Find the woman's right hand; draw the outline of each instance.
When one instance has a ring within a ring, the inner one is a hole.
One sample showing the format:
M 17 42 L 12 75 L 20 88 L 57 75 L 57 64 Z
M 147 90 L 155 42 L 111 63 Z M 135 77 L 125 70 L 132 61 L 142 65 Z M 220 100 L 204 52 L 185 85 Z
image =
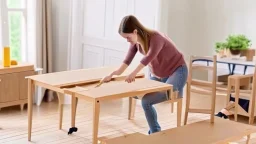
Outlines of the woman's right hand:
M 112 75 L 107 75 L 109 76 L 105 76 L 101 81 L 103 82 L 107 82 L 111 81 L 112 77 Z
M 115 75 L 119 75 L 123 73 L 128 66 L 127 65 L 123 63 L 118 70 L 113 71 L 111 74 L 105 77 L 100 81 L 104 82 L 108 82 L 111 81 L 112 77 Z

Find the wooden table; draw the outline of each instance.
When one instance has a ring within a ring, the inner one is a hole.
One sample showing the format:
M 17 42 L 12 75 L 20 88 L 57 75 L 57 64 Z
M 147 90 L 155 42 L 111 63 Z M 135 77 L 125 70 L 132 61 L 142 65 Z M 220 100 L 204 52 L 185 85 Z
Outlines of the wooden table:
M 163 144 L 171 144 L 169 143 L 178 144 L 225 144 L 229 142 L 235 141 L 256 132 L 255 126 L 239 123 L 232 121 L 216 117 L 214 123 L 210 123 L 210 121 L 206 120 L 190 124 L 180 127 L 169 129 L 156 133 L 149 135 L 145 135 L 140 133 L 136 133 L 118 137 L 102 140 L 100 141 L 104 144 L 158 144 L 156 143 Z M 249 143 L 249 140 L 246 141 Z
M 131 97 L 140 95 L 144 95 L 148 93 L 154 92 L 165 91 L 165 92 L 169 91 L 170 95 L 173 94 L 173 86 L 169 84 L 156 81 L 143 78 L 139 79 L 137 79 L 132 83 L 128 83 L 122 80 L 117 80 L 112 82 L 106 83 L 99 87 L 95 87 L 95 84 L 89 85 L 70 88 L 65 89 L 64 92 L 68 94 L 72 95 L 72 121 L 73 125 L 72 125 L 74 128 L 75 121 L 74 123 L 75 118 L 77 98 L 83 99 L 89 101 L 93 103 L 93 139 L 92 137 L 93 144 L 97 144 L 98 140 L 98 128 L 99 124 L 100 106 L 101 102 L 103 101 L 119 99 L 127 97 Z
M 67 71 L 52 73 L 38 75 L 26 77 L 28 81 L 28 140 L 31 141 L 32 120 L 33 102 L 33 97 L 35 86 L 39 86 L 56 92 L 62 94 L 62 98 L 63 100 L 64 92 L 63 88 L 71 87 L 83 84 L 83 85 L 86 84 L 95 82 L 99 82 L 103 77 L 109 74 L 114 70 L 117 68 L 115 67 L 101 67 L 99 68 L 83 69 L 77 70 Z M 122 75 L 118 76 L 114 76 L 113 79 L 123 78 L 129 74 L 133 70 L 132 68 L 128 68 Z M 60 117 L 60 122 L 59 129 L 61 129 L 62 125 L 62 119 L 63 107 L 61 102 L 59 100 Z M 144 77 L 144 72 L 139 72 L 136 77 Z M 61 98 L 58 99 L 60 100 Z
M 244 66 L 244 74 L 246 74 L 246 71 L 248 67 L 254 67 L 256 62 L 256 59 L 255 59 L 252 61 L 246 61 L 246 59 L 247 58 L 243 57 L 237 59 L 233 59 L 229 57 L 224 57 L 226 58 L 219 58 L 217 59 L 217 63 L 227 64 L 229 69 L 229 74 L 232 75 L 234 74 L 234 71 L 236 67 L 236 65 L 243 66 Z M 207 65 L 209 65 L 209 62 L 213 62 L 212 61 L 204 59 L 200 59 L 195 61 L 206 62 L 207 62 Z

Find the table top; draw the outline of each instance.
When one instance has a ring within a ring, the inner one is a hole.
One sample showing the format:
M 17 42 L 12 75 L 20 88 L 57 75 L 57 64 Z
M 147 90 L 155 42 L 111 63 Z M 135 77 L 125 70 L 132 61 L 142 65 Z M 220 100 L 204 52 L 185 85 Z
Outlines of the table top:
M 229 57 L 226 57 L 222 58 L 217 58 L 217 62 L 220 63 L 232 64 L 246 66 L 255 66 L 256 64 L 256 59 L 255 59 L 252 61 L 246 61 L 246 58 L 245 57 L 241 57 L 236 59 L 233 59 Z M 205 59 L 201 59 L 199 60 L 194 60 L 197 61 L 210 61 Z
M 5 67 L 3 66 L 1 60 L 0 62 L 0 74 L 14 73 L 17 72 L 30 71 L 34 70 L 34 65 L 29 63 L 23 62 L 18 62 L 18 65 L 12 65 L 9 67 Z
M 218 58 L 217 61 L 222 63 L 226 63 L 239 65 L 250 66 L 255 66 L 256 64 L 256 60 L 255 59 L 252 61 L 246 61 L 245 57 L 242 57 L 237 59 L 227 58 Z
M 128 83 L 123 80 L 112 81 L 107 83 L 102 84 L 100 87 L 95 87 L 95 84 L 91 85 L 87 85 L 83 87 L 76 87 L 72 88 L 64 89 L 64 92 L 68 94 L 72 93 L 72 92 L 76 94 L 77 97 L 94 100 L 94 99 L 105 100 L 110 99 L 121 98 L 131 96 L 136 96 L 147 93 L 161 91 L 172 90 L 173 86 L 170 84 L 160 82 L 153 80 L 152 80 L 145 78 L 139 78 L 134 81 L 135 82 L 129 83 Z
M 81 69 L 76 70 L 64 71 L 52 73 L 43 74 L 39 75 L 35 75 L 26 77 L 26 78 L 49 85 L 56 87 L 61 87 L 78 84 L 84 83 L 88 83 L 96 81 L 99 81 L 104 77 L 112 72 L 118 68 L 116 67 L 101 67 L 97 68 Z M 118 76 L 113 76 L 113 78 L 119 77 L 123 77 L 129 74 L 135 69 L 129 68 L 127 68 L 125 72 L 122 75 Z M 138 76 L 144 76 L 144 74 L 145 73 L 141 72 L 136 75 Z
M 169 144 L 170 142 L 176 144 L 186 144 L 190 143 L 201 144 L 224 143 L 226 143 L 229 141 L 240 139 L 244 136 L 256 132 L 255 126 L 240 123 L 216 117 L 215 119 L 215 123 L 210 123 L 210 121 L 206 120 L 190 124 L 177 128 L 170 129 L 149 135 L 142 135 L 138 133 L 127 135 L 129 136 L 123 136 L 107 140 L 105 140 L 106 144 L 121 144 L 119 143 L 126 144 L 139 144 L 143 143 L 148 144 L 154 144 L 158 143 L 165 144 Z

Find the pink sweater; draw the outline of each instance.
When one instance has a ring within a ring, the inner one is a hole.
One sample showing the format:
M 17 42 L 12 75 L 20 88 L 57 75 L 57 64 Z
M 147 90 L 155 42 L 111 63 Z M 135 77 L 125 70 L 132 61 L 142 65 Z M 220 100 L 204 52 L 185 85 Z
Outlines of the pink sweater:
M 155 76 L 163 78 L 163 77 L 167 77 L 173 74 L 176 69 L 180 66 L 185 64 L 185 61 L 183 56 L 177 49 L 173 42 L 166 36 L 165 36 L 158 32 L 155 32 L 151 37 L 149 44 L 149 50 L 147 54 L 145 55 L 140 45 L 139 44 L 131 45 L 129 49 L 128 53 L 124 61 L 123 62 L 128 65 L 131 63 L 134 57 L 138 50 L 144 55 L 143 59 L 139 62 L 146 66 L 149 65 L 151 71 Z

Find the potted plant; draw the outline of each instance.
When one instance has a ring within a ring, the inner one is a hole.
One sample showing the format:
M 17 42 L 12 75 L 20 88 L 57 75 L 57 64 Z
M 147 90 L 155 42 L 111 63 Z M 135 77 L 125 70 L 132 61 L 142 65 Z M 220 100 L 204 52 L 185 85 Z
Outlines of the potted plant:
M 244 35 L 238 34 L 240 35 L 229 35 L 225 42 L 216 42 L 215 45 L 215 51 L 218 53 L 222 51 L 229 50 L 230 54 L 234 56 L 239 56 L 240 58 L 240 54 L 244 51 L 248 50 L 251 45 L 251 40 L 250 40 Z
M 216 43 L 215 44 L 215 51 L 218 55 L 219 54 L 220 57 L 226 57 L 227 56 L 226 49 L 226 43 L 222 42 L 218 42 Z

